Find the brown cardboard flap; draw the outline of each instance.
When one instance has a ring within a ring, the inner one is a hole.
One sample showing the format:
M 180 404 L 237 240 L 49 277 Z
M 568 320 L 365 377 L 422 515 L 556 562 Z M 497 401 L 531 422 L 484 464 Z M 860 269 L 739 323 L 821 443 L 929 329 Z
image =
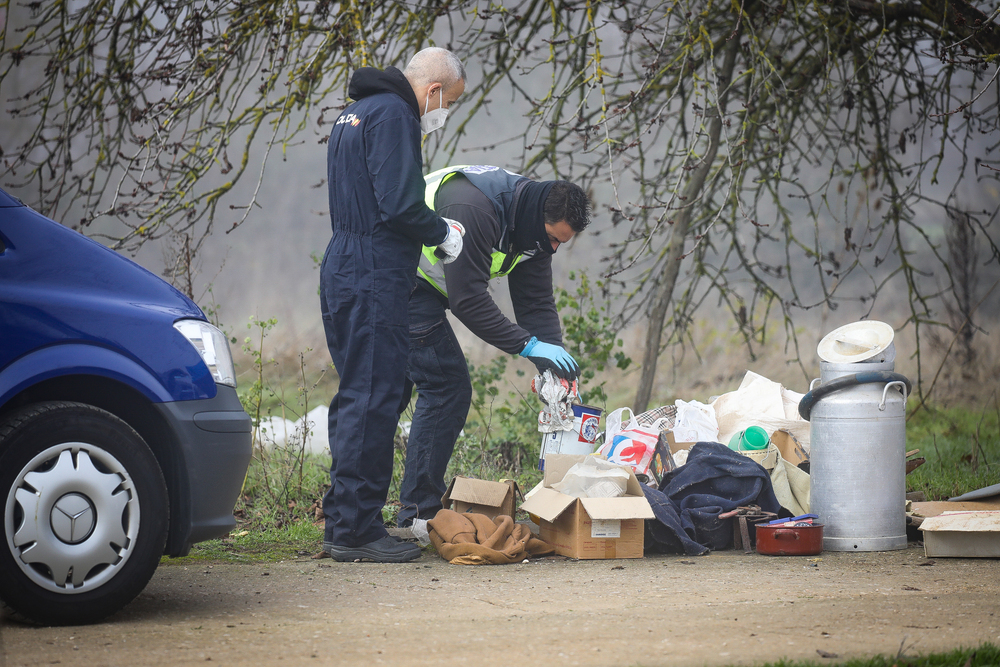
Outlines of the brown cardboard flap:
M 580 498 L 581 502 L 588 515 L 593 519 L 603 520 L 618 519 L 651 519 L 655 517 L 652 509 L 645 496 L 630 496 L 614 498 Z
M 545 466 L 543 483 L 545 487 L 549 487 L 553 484 L 560 482 L 571 467 L 577 463 L 583 462 L 587 455 L 550 454 L 545 459 Z
M 500 507 L 511 492 L 511 484 L 516 487 L 516 483 L 504 483 L 464 477 L 455 477 L 446 496 L 456 501 L 462 501 L 472 504 Z
M 546 521 L 553 522 L 569 507 L 576 502 L 576 498 L 543 486 L 535 490 L 525 501 L 521 506 L 522 510 L 538 516 Z
M 810 459 L 808 455 L 795 436 L 788 431 L 780 429 L 773 432 L 771 436 L 771 441 L 778 449 L 783 459 L 795 465 Z
M 682 450 L 689 450 L 696 442 L 676 442 L 672 431 L 666 431 L 665 436 L 668 446 L 672 454 Z

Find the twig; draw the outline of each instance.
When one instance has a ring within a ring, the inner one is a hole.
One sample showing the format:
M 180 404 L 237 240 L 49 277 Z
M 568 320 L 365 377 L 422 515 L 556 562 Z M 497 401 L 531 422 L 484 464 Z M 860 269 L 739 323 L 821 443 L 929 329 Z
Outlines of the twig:
M 959 335 L 970 321 L 972 316 L 978 309 L 986 299 L 1000 283 L 999 278 L 990 288 L 978 303 L 970 311 L 962 324 L 957 330 L 948 346 L 943 359 L 926 393 L 922 394 L 921 401 L 907 417 L 907 421 L 915 415 L 925 404 L 932 392 L 954 345 L 957 340 Z

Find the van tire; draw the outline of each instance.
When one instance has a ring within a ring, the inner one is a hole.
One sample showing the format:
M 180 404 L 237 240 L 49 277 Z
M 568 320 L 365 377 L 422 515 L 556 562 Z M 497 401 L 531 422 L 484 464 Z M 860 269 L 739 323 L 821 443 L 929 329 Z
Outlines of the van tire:
M 0 528 L 0 601 L 13 618 L 48 625 L 93 623 L 111 615 L 133 600 L 147 584 L 159 562 L 167 536 L 169 506 L 167 489 L 157 460 L 142 438 L 126 423 L 110 413 L 87 404 L 71 402 L 43 402 L 24 407 L 0 419 Z

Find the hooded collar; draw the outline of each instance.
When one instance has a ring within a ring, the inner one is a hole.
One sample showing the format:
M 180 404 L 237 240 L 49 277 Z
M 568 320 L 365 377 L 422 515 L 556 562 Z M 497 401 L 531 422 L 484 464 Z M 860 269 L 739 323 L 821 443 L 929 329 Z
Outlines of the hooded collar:
M 515 225 L 513 231 L 513 246 L 519 252 L 540 252 L 550 255 L 555 253 L 549 240 L 544 217 L 544 207 L 547 196 L 554 185 L 556 181 L 547 181 L 537 182 L 525 179 L 517 192 L 515 204 Z
M 352 76 L 349 86 L 348 95 L 351 99 L 356 101 L 375 94 L 391 92 L 396 94 L 409 104 L 419 118 L 421 114 L 417 99 L 409 82 L 399 69 L 389 66 L 384 71 L 369 67 L 363 67 L 356 70 Z

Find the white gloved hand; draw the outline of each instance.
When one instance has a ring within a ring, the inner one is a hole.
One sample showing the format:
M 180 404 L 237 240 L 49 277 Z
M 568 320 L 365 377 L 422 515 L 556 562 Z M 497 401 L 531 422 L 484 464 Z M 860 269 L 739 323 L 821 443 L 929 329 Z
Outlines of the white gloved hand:
M 449 232 L 444 242 L 438 245 L 435 251 L 435 256 L 439 258 L 445 264 L 450 263 L 456 259 L 461 252 L 463 247 L 463 237 L 465 233 L 464 226 L 458 221 L 446 218 L 443 218 L 448 225 Z

